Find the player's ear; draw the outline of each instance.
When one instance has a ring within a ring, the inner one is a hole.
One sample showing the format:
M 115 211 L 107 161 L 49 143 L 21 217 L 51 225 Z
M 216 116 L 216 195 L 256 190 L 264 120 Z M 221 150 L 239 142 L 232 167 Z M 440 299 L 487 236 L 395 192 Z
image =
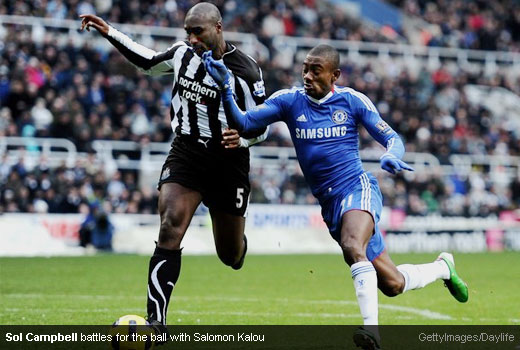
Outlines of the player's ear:
M 223 28 L 222 23 L 221 21 L 217 21 L 216 25 L 215 25 L 216 27 L 217 33 L 221 34 L 220 33 L 222 32 Z
M 339 69 L 335 69 L 332 76 L 332 83 L 336 82 L 340 76 L 341 72 L 341 70 Z

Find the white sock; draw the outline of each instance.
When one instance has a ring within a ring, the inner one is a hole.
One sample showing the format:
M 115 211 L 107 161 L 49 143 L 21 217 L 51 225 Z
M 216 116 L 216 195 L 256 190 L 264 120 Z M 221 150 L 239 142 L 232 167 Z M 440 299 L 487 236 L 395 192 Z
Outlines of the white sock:
M 441 260 L 437 260 L 432 263 L 416 265 L 408 264 L 399 265 L 397 268 L 403 275 L 405 280 L 405 285 L 403 293 L 409 290 L 419 289 L 439 279 L 450 279 L 450 272 L 446 263 Z
M 351 271 L 357 298 L 363 320 L 365 325 L 378 325 L 378 313 L 377 274 L 371 262 L 367 261 L 362 261 L 356 263 L 351 266 Z

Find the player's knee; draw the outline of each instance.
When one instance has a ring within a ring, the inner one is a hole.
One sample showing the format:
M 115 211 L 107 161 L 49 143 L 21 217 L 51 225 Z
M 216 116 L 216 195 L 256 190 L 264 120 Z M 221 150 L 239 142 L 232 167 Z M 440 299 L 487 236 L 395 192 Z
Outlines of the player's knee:
M 340 245 L 343 251 L 344 259 L 345 257 L 346 262 L 350 264 L 355 263 L 359 261 L 366 260 L 366 254 L 363 248 L 362 243 L 356 240 L 347 238 L 341 241 Z
M 394 297 L 402 293 L 403 287 L 403 283 L 397 280 L 384 280 L 386 281 L 381 281 L 380 285 L 379 283 L 379 288 L 383 294 L 389 297 Z
M 231 256 L 227 255 L 219 255 L 219 258 L 222 262 L 224 264 L 227 266 L 232 266 L 235 262 L 235 258 Z
M 232 266 L 237 263 L 240 258 L 239 254 L 238 253 L 228 252 L 217 251 L 217 254 L 219 258 L 222 262 L 224 264 L 227 266 Z
M 179 249 L 182 238 L 184 234 L 184 230 L 181 225 L 182 221 L 178 215 L 171 211 L 165 210 L 161 215 L 161 219 L 159 236 L 158 243 L 164 246 L 165 245 L 172 249 Z

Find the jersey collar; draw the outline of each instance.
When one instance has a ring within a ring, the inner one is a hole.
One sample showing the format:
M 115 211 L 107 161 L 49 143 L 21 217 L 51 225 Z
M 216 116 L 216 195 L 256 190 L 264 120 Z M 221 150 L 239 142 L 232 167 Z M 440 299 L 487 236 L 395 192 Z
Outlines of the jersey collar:
M 324 103 L 333 96 L 335 88 L 335 85 L 333 85 L 332 90 L 326 95 L 320 99 L 319 100 L 312 97 L 306 94 L 307 97 L 310 101 L 319 105 Z
M 226 50 L 223 54 L 222 57 L 223 57 L 231 53 L 233 53 L 236 49 L 237 48 L 233 45 L 227 42 L 226 43 Z

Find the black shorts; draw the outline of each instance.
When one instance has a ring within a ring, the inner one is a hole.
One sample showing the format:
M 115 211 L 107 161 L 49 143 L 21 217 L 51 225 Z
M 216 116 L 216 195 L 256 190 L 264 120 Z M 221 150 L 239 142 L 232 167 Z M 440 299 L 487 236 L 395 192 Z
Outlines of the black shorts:
M 158 186 L 159 190 L 162 184 L 173 182 L 195 190 L 202 194 L 204 204 L 209 208 L 225 212 L 232 215 L 245 216 L 248 204 L 250 191 L 249 172 L 249 152 L 248 148 L 226 149 L 219 144 L 214 144 L 212 140 L 198 140 L 185 136 L 177 136 L 172 143 L 171 149 L 162 169 Z

